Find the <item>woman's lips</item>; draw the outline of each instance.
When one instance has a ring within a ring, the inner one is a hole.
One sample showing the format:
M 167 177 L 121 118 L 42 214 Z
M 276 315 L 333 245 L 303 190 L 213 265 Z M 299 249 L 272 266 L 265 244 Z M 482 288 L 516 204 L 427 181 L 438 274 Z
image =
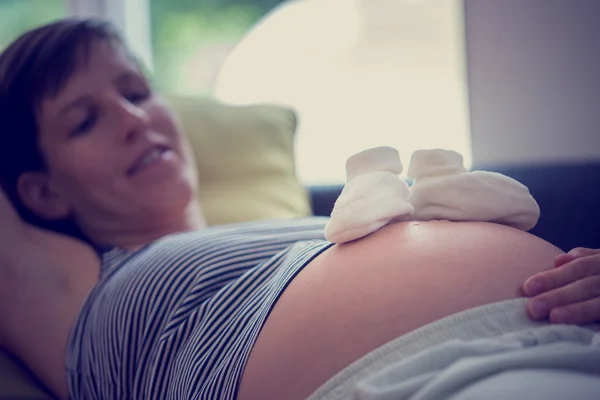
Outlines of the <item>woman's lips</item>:
M 170 149 L 164 146 L 153 146 L 142 154 L 133 165 L 132 167 L 128 169 L 127 174 L 128 176 L 132 176 L 143 170 L 148 167 L 160 161 L 164 156 Z

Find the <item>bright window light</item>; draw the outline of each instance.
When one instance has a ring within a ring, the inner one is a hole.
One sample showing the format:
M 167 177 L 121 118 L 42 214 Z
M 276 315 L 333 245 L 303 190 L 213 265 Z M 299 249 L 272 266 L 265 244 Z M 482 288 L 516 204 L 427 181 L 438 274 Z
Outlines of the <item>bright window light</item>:
M 399 149 L 406 172 L 412 151 L 421 148 L 451 148 L 463 154 L 467 168 L 471 163 L 464 43 L 462 0 L 297 0 L 286 2 L 262 19 L 232 51 L 222 67 L 215 89 L 216 96 L 224 101 L 236 104 L 263 102 L 280 103 L 293 107 L 298 112 L 297 163 L 299 177 L 303 182 L 312 184 L 340 182 L 345 179 L 345 160 L 352 154 L 372 146 L 389 145 Z

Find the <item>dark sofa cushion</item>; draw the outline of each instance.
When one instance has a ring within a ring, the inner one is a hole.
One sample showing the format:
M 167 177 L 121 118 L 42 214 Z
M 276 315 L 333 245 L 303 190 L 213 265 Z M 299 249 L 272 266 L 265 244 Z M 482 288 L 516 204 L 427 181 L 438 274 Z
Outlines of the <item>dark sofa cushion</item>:
M 502 173 L 515 179 L 527 186 L 539 205 L 541 210 L 540 221 L 530 232 L 544 239 L 565 251 L 575 247 L 581 247 L 600 248 L 600 161 L 593 163 L 554 165 L 518 166 L 512 167 L 486 166 L 477 167 L 477 169 L 488 170 Z

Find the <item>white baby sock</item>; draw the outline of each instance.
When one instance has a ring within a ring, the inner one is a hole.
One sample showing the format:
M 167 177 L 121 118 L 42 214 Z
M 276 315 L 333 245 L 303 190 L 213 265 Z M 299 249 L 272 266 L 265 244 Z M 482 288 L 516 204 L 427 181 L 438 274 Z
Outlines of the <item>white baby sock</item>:
M 402 221 L 410 219 L 413 212 L 413 206 L 406 201 L 409 193 L 408 184 L 398 176 L 402 171 L 403 167 L 397 150 L 389 147 L 378 147 L 363 151 L 350 157 L 346 164 L 347 183 L 336 202 L 330 219 L 325 229 L 325 237 L 331 242 L 340 244 L 363 237 L 379 229 L 392 221 Z
M 486 221 L 503 224 L 524 230 L 529 230 L 535 226 L 541 213 L 539 207 L 526 186 L 509 177 L 498 173 L 481 171 L 468 172 L 463 165 L 463 158 L 459 153 L 448 150 L 433 149 L 435 150 L 416 150 L 412 156 L 407 176 L 415 180 L 411 188 L 408 200 L 415 208 L 414 219 L 419 220 Z

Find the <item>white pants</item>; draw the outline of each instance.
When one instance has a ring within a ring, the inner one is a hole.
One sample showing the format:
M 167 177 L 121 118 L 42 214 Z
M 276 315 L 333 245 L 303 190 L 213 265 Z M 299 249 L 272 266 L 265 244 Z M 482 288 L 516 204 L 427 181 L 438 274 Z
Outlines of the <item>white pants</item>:
M 465 311 L 434 322 L 396 339 L 360 359 L 329 380 L 311 396 L 310 400 L 335 400 L 339 399 L 382 400 L 395 399 L 425 400 L 526 399 L 539 400 L 564 398 L 584 400 L 600 399 L 600 334 L 589 327 L 554 325 L 530 321 L 525 314 L 526 299 L 517 299 L 492 304 Z

